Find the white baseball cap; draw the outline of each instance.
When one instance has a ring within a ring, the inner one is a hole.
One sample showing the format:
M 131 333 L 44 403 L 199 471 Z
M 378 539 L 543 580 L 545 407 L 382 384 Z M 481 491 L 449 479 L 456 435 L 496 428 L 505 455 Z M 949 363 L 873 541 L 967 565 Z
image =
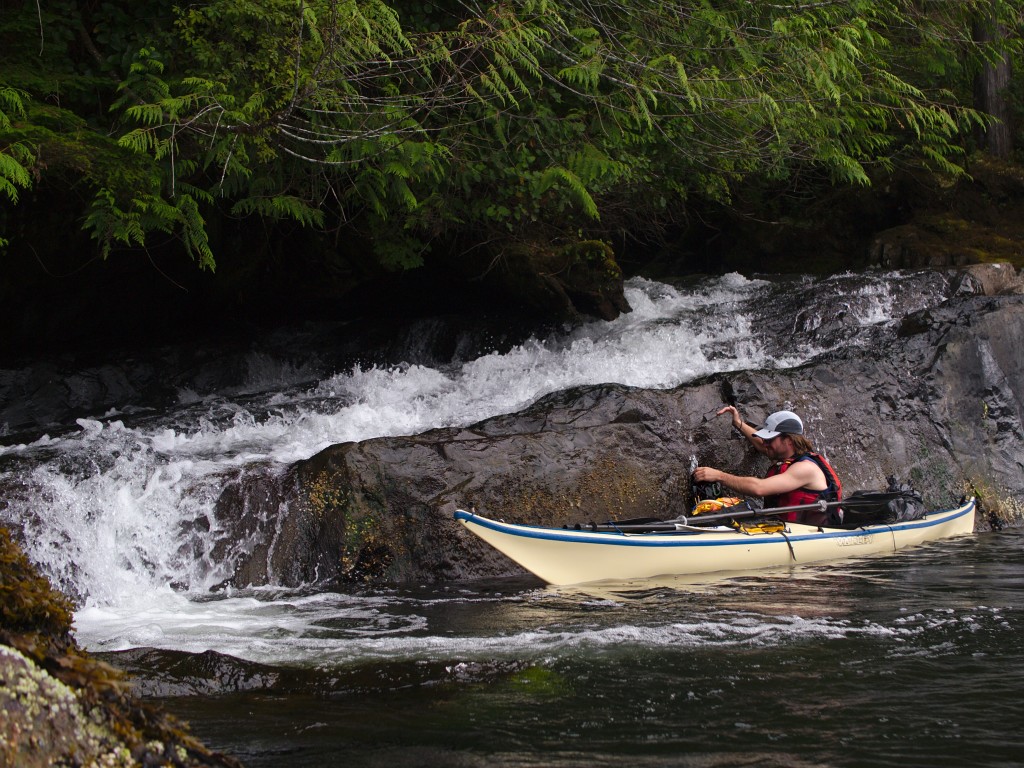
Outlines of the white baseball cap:
M 803 424 L 800 418 L 794 413 L 790 411 L 778 411 L 768 416 L 763 427 L 752 434 L 763 439 L 771 439 L 782 433 L 803 435 Z

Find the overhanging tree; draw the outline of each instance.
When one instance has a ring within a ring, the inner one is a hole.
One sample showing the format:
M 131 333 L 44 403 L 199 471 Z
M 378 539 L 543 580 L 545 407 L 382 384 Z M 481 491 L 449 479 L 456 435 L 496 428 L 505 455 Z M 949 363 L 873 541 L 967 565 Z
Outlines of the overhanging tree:
M 168 11 L 160 2 L 95 6 L 69 0 L 41 7 L 7 1 L 18 12 L 7 31 L 3 78 L 8 128 L 0 127 L 6 195 L 49 172 L 35 159 L 50 146 L 87 147 L 106 160 L 85 168 L 90 200 L 81 220 L 105 254 L 113 247 L 142 246 L 154 233 L 173 233 L 203 267 L 216 264 L 206 231 L 209 217 L 256 217 L 359 232 L 381 263 L 401 268 L 421 264 L 433 242 L 603 237 L 620 230 L 656 228 L 676 216 L 693 196 L 728 201 L 733 184 L 750 177 L 783 179 L 796 168 L 818 167 L 839 183 L 867 183 L 869 166 L 912 156 L 948 173 L 958 173 L 962 131 L 986 119 L 956 99 L 956 87 L 906 66 L 911 45 L 918 51 L 953 28 L 978 57 L 992 56 L 1002 43 L 970 41 L 971 13 L 992 0 L 944 5 L 942 25 L 911 0 L 793 3 L 536 0 L 492 4 L 311 0 L 222 0 Z M 44 77 L 29 75 L 29 29 L 47 40 Z M 75 98 L 61 101 L 59 126 L 53 126 L 54 93 L 74 82 Z M 1018 3 L 1000 2 L 999 13 L 1012 18 Z

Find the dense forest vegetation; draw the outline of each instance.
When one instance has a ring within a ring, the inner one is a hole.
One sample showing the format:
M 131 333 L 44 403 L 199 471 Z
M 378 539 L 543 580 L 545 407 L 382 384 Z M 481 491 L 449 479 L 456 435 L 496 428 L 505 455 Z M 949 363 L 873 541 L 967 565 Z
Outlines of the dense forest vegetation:
M 864 187 L 907 171 L 956 178 L 982 150 L 1012 161 L 1024 86 L 1012 76 L 1021 56 L 1022 0 L 874 0 L 749 2 L 745 0 L 534 0 L 481 4 L 467 0 L 216 0 L 191 5 L 139 0 L 0 0 L 0 244 L 5 261 L 2 300 L 10 306 L 62 279 L 66 288 L 53 301 L 104 288 L 104 276 L 126 271 L 175 293 L 212 285 L 238 305 L 258 299 L 245 288 L 261 281 L 284 297 L 338 303 L 379 275 L 434 265 L 472 279 L 500 273 L 511 296 L 557 295 L 581 312 L 610 317 L 623 308 L 615 293 L 622 260 L 651 252 L 722 211 L 742 209 L 747 216 L 775 217 L 828 190 Z M 40 323 L 48 307 L 20 322 Z

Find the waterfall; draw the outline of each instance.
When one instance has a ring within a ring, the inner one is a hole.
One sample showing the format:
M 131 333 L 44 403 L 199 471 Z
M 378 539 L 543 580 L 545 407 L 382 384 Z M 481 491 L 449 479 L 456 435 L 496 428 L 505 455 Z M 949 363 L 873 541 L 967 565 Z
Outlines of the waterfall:
M 753 279 L 734 274 L 672 285 L 636 277 L 626 284 L 626 297 L 634 310 L 611 322 L 596 321 L 544 338 L 531 338 L 495 352 L 456 345 L 456 356 L 432 360 L 421 332 L 409 338 L 410 360 L 383 365 L 358 363 L 338 371 L 314 354 L 300 361 L 259 348 L 206 357 L 232 361 L 213 375 L 160 374 L 181 383 L 149 400 L 142 396 L 102 410 L 83 393 L 81 372 L 66 371 L 58 391 L 82 394 L 44 412 L 70 412 L 70 418 L 38 428 L 4 429 L 0 449 L 0 522 L 18 532 L 31 559 L 80 606 L 75 619 L 81 636 L 97 647 L 116 648 L 150 644 L 185 648 L 198 627 L 244 639 L 250 630 L 285 610 L 262 597 L 229 595 L 236 602 L 218 603 L 220 620 L 210 616 L 210 591 L 232 573 L 233 558 L 214 506 L 224 484 L 255 467 L 272 474 L 333 444 L 470 424 L 496 414 L 516 412 L 550 392 L 588 384 L 615 383 L 644 388 L 670 388 L 714 372 L 795 366 L 847 344 L 869 343 L 875 330 L 935 301 L 945 288 L 942 278 L 883 273 L 816 278 Z M 132 380 L 132 366 L 156 366 L 141 353 L 117 367 L 118 376 Z M 7 372 L 6 382 L 27 378 L 29 373 Z

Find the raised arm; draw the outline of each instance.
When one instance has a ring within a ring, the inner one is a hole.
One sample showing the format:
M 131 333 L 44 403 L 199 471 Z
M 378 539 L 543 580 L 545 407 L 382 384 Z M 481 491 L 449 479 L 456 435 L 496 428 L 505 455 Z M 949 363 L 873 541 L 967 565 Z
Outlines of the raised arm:
M 754 435 L 756 428 L 748 424 L 741 416 L 737 408 L 731 405 L 722 407 L 716 414 L 716 416 L 729 415 L 731 419 L 733 428 L 743 435 L 755 450 L 763 454 L 767 452 L 762 440 Z

